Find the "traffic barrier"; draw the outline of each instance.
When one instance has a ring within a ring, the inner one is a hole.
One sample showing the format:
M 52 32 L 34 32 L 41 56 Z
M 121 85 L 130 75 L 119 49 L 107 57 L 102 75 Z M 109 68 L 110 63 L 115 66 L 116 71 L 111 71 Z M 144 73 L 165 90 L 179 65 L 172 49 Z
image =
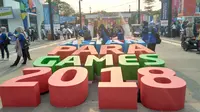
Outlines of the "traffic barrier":
M 123 79 L 126 80 L 137 80 L 137 71 L 139 68 L 139 63 L 136 57 L 136 55 L 132 54 L 126 54 L 124 55 L 120 55 L 119 58 L 119 65 L 122 69 Z
M 60 62 L 60 57 L 58 56 L 43 56 L 39 58 L 34 61 L 33 64 L 34 67 L 49 67 L 53 70 L 51 71 L 54 72 L 56 71 L 56 66 L 55 65 Z
M 75 52 L 77 48 L 73 46 L 59 46 L 55 48 L 55 49 L 48 53 L 48 56 L 60 56 L 61 61 L 62 60 L 69 56 L 71 56 L 73 52 Z
M 88 74 L 87 69 L 86 69 L 82 67 L 70 67 L 66 68 L 60 69 L 53 74 L 50 78 L 48 82 L 49 82 L 50 101 L 51 104 L 56 107 L 70 107 L 77 106 L 84 102 L 86 99 L 88 95 Z
M 98 52 L 96 50 L 94 46 L 90 45 L 87 45 L 83 46 L 79 49 L 75 51 L 72 55 L 79 56 L 80 56 L 82 66 L 83 65 L 84 65 L 86 61 L 88 55 L 93 55 L 98 56 Z
M 120 67 L 110 67 L 112 68 L 108 68 L 102 69 L 101 78 L 101 82 L 99 82 L 98 88 L 99 108 L 102 109 L 137 109 L 137 86 L 135 82 L 123 82 L 122 74 L 121 69 Z
M 101 48 L 100 53 L 100 57 L 102 57 L 106 55 L 107 54 L 112 54 L 113 55 L 114 65 L 117 66 L 118 64 L 118 59 L 119 55 L 124 54 L 122 51 L 122 46 L 120 45 L 102 45 Z
M 52 74 L 52 72 L 50 68 L 42 67 L 36 67 L 32 68 L 27 68 L 23 70 L 23 76 L 19 76 L 15 78 L 9 80 L 0 85 L 0 93 L 3 107 L 35 107 L 39 105 L 40 103 L 40 93 L 43 93 L 48 91 L 48 80 L 49 78 Z
M 99 59 L 99 58 L 93 55 L 88 55 L 85 65 L 85 69 L 86 67 L 88 71 L 89 80 L 92 81 L 94 80 L 95 73 L 97 76 L 100 76 L 101 72 L 101 69 L 106 67 L 110 67 L 114 65 L 113 62 L 113 58 L 111 54 L 107 54 L 109 55 L 106 55 L 103 57 Z

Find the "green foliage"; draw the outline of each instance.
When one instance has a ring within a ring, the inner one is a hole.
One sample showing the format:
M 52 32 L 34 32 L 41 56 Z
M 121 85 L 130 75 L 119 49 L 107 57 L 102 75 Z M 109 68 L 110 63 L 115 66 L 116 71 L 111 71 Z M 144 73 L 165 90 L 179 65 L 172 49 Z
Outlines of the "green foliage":
M 58 5 L 59 13 L 63 16 L 69 16 L 75 14 L 75 10 L 70 6 L 71 5 L 63 1 L 59 0 L 46 0 L 46 2 L 50 1 Z
M 148 6 L 145 6 L 145 10 L 149 12 L 150 14 L 152 11 L 153 6 L 154 8 L 153 4 L 155 1 L 156 0 L 144 0 L 144 3 Z

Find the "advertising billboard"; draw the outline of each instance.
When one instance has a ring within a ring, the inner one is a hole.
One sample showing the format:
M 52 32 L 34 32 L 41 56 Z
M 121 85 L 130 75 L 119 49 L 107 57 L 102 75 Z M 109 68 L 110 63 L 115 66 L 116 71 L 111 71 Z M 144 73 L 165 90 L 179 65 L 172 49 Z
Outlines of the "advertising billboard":
M 0 19 L 9 19 L 14 18 L 12 7 L 0 7 Z

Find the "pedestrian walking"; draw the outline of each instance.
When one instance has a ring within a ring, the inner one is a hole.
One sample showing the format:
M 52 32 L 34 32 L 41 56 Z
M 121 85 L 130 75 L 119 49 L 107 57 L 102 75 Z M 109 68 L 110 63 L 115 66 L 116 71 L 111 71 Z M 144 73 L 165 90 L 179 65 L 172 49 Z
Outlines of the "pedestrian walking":
M 177 24 L 173 23 L 171 29 L 172 27 L 172 38 L 175 38 L 176 36 L 176 25 Z
M 30 39 L 29 39 L 27 34 L 24 30 L 23 34 L 25 37 L 26 41 L 25 45 L 26 43 L 27 48 L 26 53 L 27 51 L 27 56 L 28 60 L 32 60 L 30 54 L 29 49 L 30 43 Z
M 66 40 L 67 29 L 65 28 L 64 27 L 62 31 L 64 40 Z
M 33 40 L 34 42 L 33 31 L 31 27 L 30 27 L 28 30 L 28 36 L 32 42 Z
M 188 23 L 187 27 L 186 28 L 186 37 L 189 38 L 193 38 L 194 36 L 193 29 L 192 25 L 193 27 L 192 23 Z
M 198 30 L 199 32 L 199 34 L 197 38 L 198 44 L 198 45 L 197 52 L 198 50 L 197 54 L 200 54 L 200 29 Z
M 156 36 L 157 34 L 158 33 L 156 28 L 155 27 L 154 23 L 150 23 L 150 25 L 148 25 L 148 22 L 144 21 L 143 24 L 142 38 L 145 43 L 147 44 L 147 48 L 152 49 L 150 50 L 155 51 L 157 42 Z
M 1 27 L 0 43 L 0 47 L 1 51 L 2 60 L 4 60 L 4 54 L 5 56 L 4 51 L 5 51 L 7 55 L 7 60 L 9 60 L 9 54 L 8 45 L 10 44 L 10 40 L 7 34 L 7 30 L 6 27 Z
M 23 27 L 20 27 L 16 28 L 16 30 L 18 33 L 17 37 L 15 38 L 17 38 L 16 43 L 15 49 L 16 49 L 17 54 L 17 58 L 14 63 L 9 67 L 12 67 L 17 66 L 21 58 L 22 55 L 23 57 L 23 64 L 22 62 L 23 65 L 26 64 L 27 60 L 27 56 L 28 44 L 26 40 L 26 37 L 25 36 Z

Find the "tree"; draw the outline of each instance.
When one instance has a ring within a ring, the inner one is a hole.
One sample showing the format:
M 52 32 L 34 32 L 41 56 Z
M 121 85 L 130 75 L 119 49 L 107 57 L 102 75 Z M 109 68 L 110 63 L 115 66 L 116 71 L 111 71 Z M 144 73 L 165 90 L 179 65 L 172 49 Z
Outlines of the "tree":
M 155 1 L 156 0 L 144 0 L 144 3 L 148 6 L 145 6 L 145 10 L 149 12 L 151 15 L 152 11 L 153 6 L 154 8 L 153 4 Z
M 62 1 L 60 2 L 59 2 L 58 6 L 60 14 L 64 16 L 69 16 L 75 14 L 75 10 L 67 3 Z
M 71 5 L 63 1 L 59 0 L 52 0 L 52 2 L 56 3 L 58 5 L 59 13 L 60 15 L 65 16 L 69 16 L 75 14 L 75 10 L 70 6 Z M 47 1 L 48 1 L 49 0 L 47 0 Z

